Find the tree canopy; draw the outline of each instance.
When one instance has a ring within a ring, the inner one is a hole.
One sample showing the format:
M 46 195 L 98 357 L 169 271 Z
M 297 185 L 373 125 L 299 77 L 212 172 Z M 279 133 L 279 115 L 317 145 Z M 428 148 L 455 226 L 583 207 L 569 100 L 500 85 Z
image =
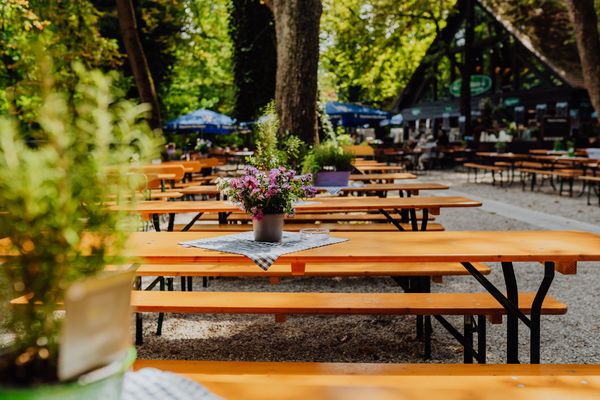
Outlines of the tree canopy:
M 385 108 L 391 104 L 421 61 L 437 32 L 443 28 L 445 19 L 456 0 L 442 0 L 426 2 L 415 0 L 400 2 L 393 0 L 324 0 L 321 28 L 321 86 L 326 97 L 337 97 L 344 101 L 364 103 Z

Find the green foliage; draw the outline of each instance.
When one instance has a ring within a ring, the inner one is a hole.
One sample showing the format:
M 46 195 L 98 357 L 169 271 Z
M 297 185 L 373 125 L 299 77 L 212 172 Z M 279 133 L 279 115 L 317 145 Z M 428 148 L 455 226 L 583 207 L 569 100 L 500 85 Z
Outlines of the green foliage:
M 406 84 L 425 54 L 437 31 L 443 28 L 445 18 L 456 0 L 429 1 L 415 0 L 399 2 L 395 0 L 323 0 L 323 15 L 321 21 L 321 66 L 320 87 L 325 98 L 333 98 L 337 96 L 344 101 L 365 103 L 380 107 L 388 106 L 395 99 Z
M 112 68 L 119 65 L 122 61 L 116 41 L 105 38 L 100 35 L 97 25 L 99 14 L 90 2 L 82 1 L 6 0 L 0 3 L 0 115 L 9 113 L 15 115 L 21 124 L 32 126 L 37 118 L 36 111 L 40 109 L 41 99 L 35 88 L 28 84 L 33 76 L 37 76 L 38 68 L 34 54 L 30 48 L 32 43 L 41 42 L 45 53 L 54 56 L 56 71 L 53 78 L 58 89 L 68 92 L 72 91 L 77 82 L 77 74 L 72 68 L 72 62 L 78 62 L 89 68 Z
M 163 107 L 163 114 L 166 120 L 191 112 L 199 108 L 211 109 L 229 115 L 233 110 L 235 91 L 233 79 L 232 52 L 232 44 L 228 33 L 227 10 L 228 0 L 188 0 L 181 2 L 168 1 L 168 3 L 176 3 L 185 10 L 184 18 L 180 22 L 183 31 L 170 37 L 171 45 L 170 53 L 174 60 L 168 69 L 168 75 L 158 85 L 158 94 Z M 158 19 L 151 22 L 156 25 L 156 29 L 162 25 L 163 21 Z
M 259 120 L 255 135 L 255 143 L 256 149 L 254 155 L 247 158 L 248 163 L 262 171 L 267 171 L 281 166 L 292 167 L 297 166 L 305 150 L 306 144 L 296 136 L 292 135 L 287 135 L 283 142 L 279 143 L 278 135 L 279 125 L 279 121 L 276 112 L 274 102 L 270 102 L 263 110 L 263 115 Z
M 12 308 L 2 321 L 14 340 L 8 350 L 18 361 L 3 368 L 2 381 L 14 384 L 29 384 L 53 377 L 58 353 L 58 337 L 61 316 L 56 312 L 66 287 L 75 280 L 101 271 L 107 263 L 116 262 L 126 240 L 125 230 L 131 230 L 131 219 L 125 214 L 109 210 L 104 202 L 111 201 L 126 205 L 132 196 L 128 196 L 139 182 L 127 173 L 131 160 L 144 161 L 151 159 L 158 144 L 142 117 L 148 108 L 116 99 L 112 93 L 112 79 L 97 70 L 87 70 L 80 64 L 73 64 L 76 82 L 73 93 L 56 90 L 50 77 L 54 75 L 46 59 L 38 59 L 37 63 L 41 76 L 47 77 L 39 85 L 34 81 L 28 82 L 40 99 L 39 109 L 32 110 L 36 116 L 34 137 L 40 139 L 33 144 L 25 140 L 15 117 L 0 117 L 0 210 L 5 212 L 1 233 L 11 239 L 11 255 L 0 268 L 1 303 L 6 305 L 11 298 L 27 296 L 30 304 Z
M 302 165 L 303 173 L 310 173 L 314 174 L 323 171 L 352 171 L 353 154 L 349 151 L 345 147 L 351 145 L 352 141 L 350 136 L 346 134 L 340 129 L 337 134 L 333 133 L 323 142 L 314 146 L 305 156 Z

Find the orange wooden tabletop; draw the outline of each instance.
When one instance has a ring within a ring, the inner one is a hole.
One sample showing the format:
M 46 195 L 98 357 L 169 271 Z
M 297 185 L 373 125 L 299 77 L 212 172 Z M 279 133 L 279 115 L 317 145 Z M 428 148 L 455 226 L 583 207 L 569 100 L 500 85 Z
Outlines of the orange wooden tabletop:
M 487 152 L 478 152 L 477 151 L 476 156 L 487 157 L 495 158 L 514 159 L 526 159 L 530 157 L 530 155 L 526 154 L 507 153 Z
M 465 231 L 457 232 L 445 231 L 443 232 L 385 232 L 336 232 L 332 236 L 350 239 L 345 242 L 284 255 L 278 259 L 278 263 L 351 262 L 482 262 L 507 261 L 522 262 L 528 261 L 537 262 L 552 261 L 562 263 L 575 263 L 579 261 L 600 261 L 600 235 L 585 232 L 565 231 Z M 150 263 L 236 262 L 247 263 L 248 259 L 243 256 L 198 248 L 179 246 L 179 242 L 211 237 L 223 236 L 218 232 L 139 232 L 131 234 L 127 248 L 129 256 L 141 258 Z
M 412 191 L 425 190 L 444 190 L 449 188 L 449 186 L 437 183 L 427 182 L 416 182 L 414 183 L 409 183 L 377 184 L 366 184 L 359 186 L 349 186 L 340 190 L 344 192 L 350 192 L 357 191 L 355 192 L 378 191 L 391 191 L 408 190 Z M 187 194 L 202 194 L 215 195 L 220 193 L 216 185 L 199 185 L 197 186 L 192 186 L 178 190 L 182 193 Z M 324 189 L 316 188 L 319 190 L 326 190 Z
M 401 171 L 405 169 L 405 167 L 404 166 L 382 165 L 377 165 L 371 164 L 373 165 L 356 165 L 356 169 L 357 168 L 361 171 Z
M 389 180 L 400 179 L 398 180 L 407 179 L 416 179 L 417 177 L 416 175 L 409 173 L 382 173 L 380 174 L 374 173 L 370 174 L 354 174 L 350 175 L 350 180 L 363 180 L 361 181 L 370 180 Z
M 477 207 L 482 206 L 480 202 L 461 197 L 415 197 L 401 198 L 397 197 L 389 198 L 367 197 L 335 198 L 321 198 L 309 199 L 306 203 L 297 205 L 296 209 L 303 212 L 320 211 L 363 211 L 385 209 L 401 209 L 412 208 L 421 209 L 425 208 L 431 209 L 433 214 L 437 213 L 440 208 L 469 207 Z M 240 211 L 239 207 L 230 202 L 213 200 L 209 201 L 160 202 L 156 201 L 137 202 L 131 209 L 127 206 L 118 209 L 142 213 L 151 213 L 158 214 L 162 213 L 223 212 L 233 212 Z

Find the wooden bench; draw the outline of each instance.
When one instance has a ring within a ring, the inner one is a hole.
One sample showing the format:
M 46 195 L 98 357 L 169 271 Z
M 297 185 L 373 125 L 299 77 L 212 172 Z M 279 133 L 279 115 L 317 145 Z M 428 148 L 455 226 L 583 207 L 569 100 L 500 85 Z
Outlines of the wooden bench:
M 537 177 L 538 175 L 550 177 L 550 182 L 553 189 L 557 191 L 552 178 L 558 178 L 560 183 L 559 195 L 562 195 L 565 180 L 569 186 L 569 194 L 572 198 L 573 192 L 574 179 L 584 174 L 581 170 L 569 169 L 546 169 L 524 168 L 518 168 L 517 170 L 521 175 L 521 179 L 523 190 L 525 190 L 526 182 L 525 176 L 529 176 L 530 182 L 530 189 L 533 191 L 537 182 Z
M 418 263 L 404 262 L 402 263 L 321 263 L 307 264 L 301 276 L 338 277 L 361 276 L 407 276 L 432 277 L 435 282 L 441 282 L 442 276 L 470 275 L 460 263 L 450 262 L 430 262 Z M 135 271 L 138 276 L 208 276 L 213 277 L 218 276 L 241 277 L 286 277 L 299 276 L 286 264 L 275 264 L 265 272 L 250 263 L 246 265 L 240 264 L 213 263 L 209 264 L 140 264 Z M 475 268 L 484 275 L 490 274 L 491 270 L 487 265 L 480 263 L 472 263 Z
M 318 221 L 325 222 L 348 222 L 352 221 L 363 222 L 388 222 L 388 219 L 383 215 L 379 213 L 362 213 L 358 212 L 352 213 L 306 213 L 298 212 L 295 216 L 286 218 L 286 221 L 293 222 L 314 222 Z M 238 221 L 247 222 L 251 221 L 252 217 L 244 213 L 233 213 L 227 217 L 227 221 Z M 201 217 L 200 220 L 216 220 L 217 218 L 213 215 L 208 214 Z M 422 221 L 422 214 L 417 212 L 417 219 Z M 435 219 L 430 214 L 428 217 L 428 221 L 432 221 Z
M 481 363 L 485 363 L 486 341 L 486 317 L 493 323 L 500 323 L 505 312 L 504 307 L 488 293 L 280 293 L 258 292 L 190 292 L 138 291 L 132 291 L 131 306 L 136 312 L 136 337 L 139 343 L 142 339 L 142 318 L 140 313 L 155 312 L 226 314 L 274 314 L 279 321 L 284 321 L 286 315 L 400 315 L 433 316 L 463 344 L 465 363 L 472 363 L 474 358 Z M 541 313 L 545 315 L 561 315 L 566 313 L 568 307 L 548 295 L 543 302 Z M 520 311 L 526 314 L 530 313 L 535 293 L 520 293 L 518 302 Z M 442 316 L 447 315 L 464 316 L 464 331 L 462 335 Z M 425 356 L 430 355 L 431 325 L 426 323 L 424 332 Z M 477 333 L 477 352 L 473 347 L 473 333 Z M 476 324 L 473 317 L 477 317 Z
M 591 205 L 591 196 L 593 191 L 595 190 L 598 197 L 598 203 L 600 206 L 600 176 L 589 176 L 579 176 L 578 179 L 582 180 L 587 187 L 587 205 Z
M 284 229 L 288 231 L 298 231 L 307 228 L 316 228 L 316 227 L 329 229 L 332 232 L 374 231 L 381 232 L 395 232 L 399 230 L 393 225 L 388 223 L 370 223 L 332 223 L 312 224 L 286 223 Z M 207 224 L 202 223 L 196 224 L 187 231 L 236 232 L 252 231 L 252 225 L 248 224 Z M 437 223 L 428 223 L 426 231 L 441 231 L 445 230 L 444 225 Z M 405 231 L 410 231 L 412 228 L 410 223 L 399 223 Z M 186 225 L 183 224 L 174 224 L 174 231 L 182 231 Z
M 441 284 L 444 276 L 462 276 L 470 274 L 460 263 L 446 262 L 424 263 L 406 262 L 402 263 L 325 263 L 307 264 L 301 276 L 317 277 L 359 277 L 364 276 L 377 277 L 391 276 L 406 292 L 430 292 L 431 281 Z M 260 270 L 253 265 L 241 265 L 221 263 L 211 264 L 143 264 L 136 267 L 136 276 L 158 276 L 145 290 L 151 290 L 159 283 L 162 291 L 166 288 L 173 290 L 173 277 L 181 277 L 181 290 L 193 291 L 192 276 L 202 277 L 204 287 L 208 287 L 209 279 L 213 277 L 268 277 L 272 283 L 278 283 L 281 277 L 287 277 L 300 276 L 290 265 L 275 264 L 266 271 Z M 479 262 L 472 265 L 483 275 L 488 275 L 492 270 L 486 265 Z M 427 317 L 425 322 L 422 317 L 417 317 L 417 336 L 421 338 L 424 322 L 430 323 Z M 157 335 L 161 333 L 164 316 L 161 312 L 157 329 Z
M 492 184 L 495 185 L 496 183 L 496 179 L 495 175 L 497 172 L 500 176 L 500 183 L 502 186 L 503 174 L 505 170 L 506 172 L 506 167 L 503 166 L 489 165 L 477 163 L 473 163 L 469 162 L 462 165 L 467 169 L 467 182 L 471 181 L 470 180 L 470 171 L 474 171 L 474 182 L 477 183 L 477 177 L 478 171 L 490 172 L 492 177 Z
M 516 365 L 420 364 L 356 363 L 276 362 L 160 360 L 138 360 L 134 364 L 133 369 L 154 368 L 184 376 L 201 384 L 217 395 L 227 399 L 264 400 L 289 400 L 294 399 L 329 400 L 361 400 L 366 399 L 389 400 L 426 400 L 433 399 L 456 400 L 472 399 L 485 400 L 509 399 L 514 400 L 536 400 L 553 399 L 586 400 L 595 398 L 600 390 L 600 367 L 596 365 L 550 365 Z

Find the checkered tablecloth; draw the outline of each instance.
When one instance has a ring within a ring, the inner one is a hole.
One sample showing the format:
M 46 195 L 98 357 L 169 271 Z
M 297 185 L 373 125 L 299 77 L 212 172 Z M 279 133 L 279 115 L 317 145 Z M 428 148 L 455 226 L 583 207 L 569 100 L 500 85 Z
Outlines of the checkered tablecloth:
M 349 239 L 329 237 L 325 239 L 320 238 L 302 239 L 301 234 L 293 232 L 283 232 L 283 236 L 282 241 L 277 243 L 260 242 L 254 241 L 254 233 L 252 231 L 184 242 L 180 242 L 179 244 L 186 247 L 196 247 L 224 252 L 244 255 L 251 259 L 254 263 L 264 270 L 267 270 L 277 259 L 281 255 L 334 244 L 346 241 Z
M 319 186 L 318 189 L 321 189 L 327 192 L 329 195 L 334 196 L 340 193 L 345 187 L 346 186 L 338 186 L 340 187 L 334 186 Z
M 127 372 L 124 379 L 122 400 L 162 400 L 166 399 L 173 400 L 221 400 L 221 397 L 217 396 L 210 392 L 204 387 L 196 382 L 182 376 L 152 368 L 144 368 L 134 372 Z

